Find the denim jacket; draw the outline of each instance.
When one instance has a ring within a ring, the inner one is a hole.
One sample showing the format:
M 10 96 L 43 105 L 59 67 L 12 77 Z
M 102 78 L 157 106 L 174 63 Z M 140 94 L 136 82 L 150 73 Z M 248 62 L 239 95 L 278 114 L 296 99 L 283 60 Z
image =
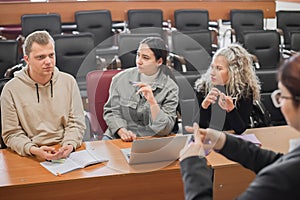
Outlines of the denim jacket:
M 132 82 L 140 82 L 140 74 L 135 66 L 134 67 L 121 72 L 113 77 L 109 92 L 109 98 L 104 107 L 104 118 L 108 126 L 105 135 L 113 139 L 118 137 L 117 132 L 121 127 L 131 131 L 137 135 L 137 137 L 144 136 L 150 136 L 157 135 L 162 136 L 167 135 L 171 132 L 176 120 L 176 111 L 178 104 L 178 85 L 168 76 L 166 76 L 161 70 L 155 82 L 151 84 L 154 96 L 157 102 L 160 107 L 160 111 L 155 120 L 151 120 L 151 113 L 149 104 L 145 98 L 140 94 L 136 93 L 139 88 L 129 83 Z

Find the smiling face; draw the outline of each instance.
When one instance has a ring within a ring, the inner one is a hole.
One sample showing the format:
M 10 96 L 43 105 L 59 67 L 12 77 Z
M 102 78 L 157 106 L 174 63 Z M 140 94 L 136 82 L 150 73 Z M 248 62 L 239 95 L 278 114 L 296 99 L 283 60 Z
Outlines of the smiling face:
M 48 82 L 51 78 L 55 65 L 55 57 L 54 44 L 51 42 L 45 45 L 41 45 L 35 42 L 34 41 L 31 48 L 31 52 L 27 55 L 24 56 L 24 59 L 29 67 L 29 74 L 32 79 L 37 82 L 41 84 L 44 84 Z
M 140 45 L 137 52 L 136 61 L 136 65 L 138 69 L 139 73 L 142 73 L 149 76 L 155 74 L 158 70 L 159 66 L 162 64 L 162 60 L 161 58 L 157 60 L 156 59 L 154 53 L 149 47 L 147 44 L 140 44 Z
M 211 65 L 211 70 L 210 75 L 212 84 L 215 85 L 224 85 L 228 82 L 229 76 L 229 65 L 227 61 L 224 56 L 218 56 L 216 57 L 215 57 Z

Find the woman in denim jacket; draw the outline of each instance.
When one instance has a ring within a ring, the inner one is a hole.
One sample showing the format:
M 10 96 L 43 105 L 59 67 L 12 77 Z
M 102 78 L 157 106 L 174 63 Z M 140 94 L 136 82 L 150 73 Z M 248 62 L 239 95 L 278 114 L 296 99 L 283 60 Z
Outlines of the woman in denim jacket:
M 170 134 L 174 126 L 176 119 L 176 111 L 178 104 L 178 86 L 168 73 L 169 69 L 166 65 L 167 50 L 163 40 L 157 37 L 149 37 L 141 41 L 137 51 L 136 62 L 136 67 L 127 69 L 119 73 L 113 77 L 109 92 L 109 98 L 104 107 L 104 118 L 109 128 L 105 132 L 103 139 L 111 139 L 120 138 L 124 141 L 131 141 L 141 136 L 155 136 L 153 135 L 164 136 Z

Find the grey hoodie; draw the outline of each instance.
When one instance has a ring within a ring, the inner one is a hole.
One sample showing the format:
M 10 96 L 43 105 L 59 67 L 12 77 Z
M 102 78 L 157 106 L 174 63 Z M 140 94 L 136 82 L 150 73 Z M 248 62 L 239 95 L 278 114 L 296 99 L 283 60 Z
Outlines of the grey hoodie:
M 47 84 L 41 85 L 33 81 L 28 74 L 28 68 L 27 66 L 20 71 L 15 73 L 15 77 L 4 86 L 1 97 L 2 131 L 2 137 L 7 146 L 22 156 L 31 155 L 29 151 L 31 146 L 36 146 L 60 144 L 63 146 L 70 144 L 76 149 L 81 145 L 85 126 L 83 107 L 78 87 L 76 81 L 71 75 L 61 72 L 55 68 L 52 78 Z

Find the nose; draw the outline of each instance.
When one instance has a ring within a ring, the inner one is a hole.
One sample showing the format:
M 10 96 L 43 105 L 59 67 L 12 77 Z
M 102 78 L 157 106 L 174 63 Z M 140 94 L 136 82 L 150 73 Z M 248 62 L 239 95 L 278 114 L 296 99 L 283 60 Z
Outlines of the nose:
M 136 63 L 140 65 L 142 64 L 142 60 L 140 56 L 137 55 L 136 58 Z
M 47 64 L 52 64 L 50 63 L 55 62 L 55 57 L 47 56 L 44 61 L 46 65 Z
M 216 72 L 215 69 L 216 68 L 211 68 L 210 73 L 210 75 L 215 76 L 216 73 L 214 72 Z

